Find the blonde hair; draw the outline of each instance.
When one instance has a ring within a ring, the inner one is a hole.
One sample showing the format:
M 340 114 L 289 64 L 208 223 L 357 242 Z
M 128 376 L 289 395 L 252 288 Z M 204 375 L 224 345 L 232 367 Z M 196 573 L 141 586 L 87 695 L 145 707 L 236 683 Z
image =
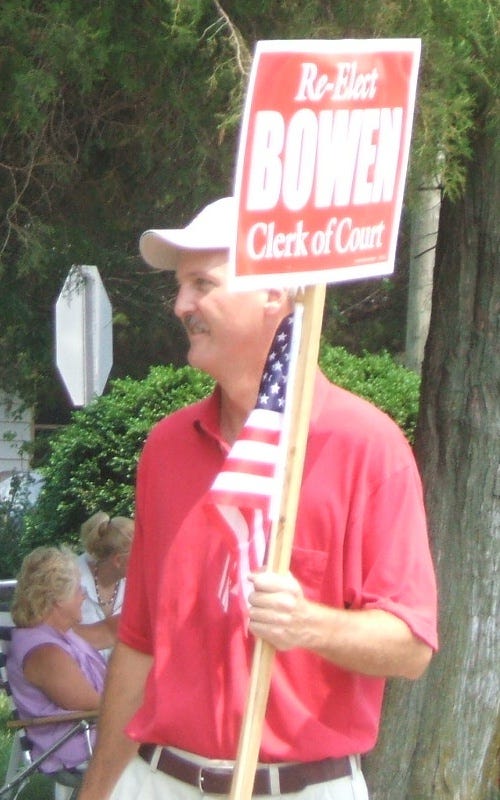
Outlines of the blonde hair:
M 110 518 L 108 514 L 100 510 L 95 513 L 87 520 L 81 525 L 80 532 L 80 539 L 84 547 L 87 539 L 92 531 L 99 526 L 101 522 L 109 522 Z
M 134 523 L 132 519 L 120 516 L 111 518 L 103 512 L 96 512 L 81 528 L 81 542 L 86 552 L 98 562 L 116 553 L 128 552 L 132 541 L 134 530 Z
M 22 628 L 32 627 L 44 621 L 56 603 L 70 597 L 80 583 L 80 574 L 74 553 L 68 547 L 42 546 L 34 550 L 24 558 L 18 577 L 11 608 L 11 614 L 15 625 Z

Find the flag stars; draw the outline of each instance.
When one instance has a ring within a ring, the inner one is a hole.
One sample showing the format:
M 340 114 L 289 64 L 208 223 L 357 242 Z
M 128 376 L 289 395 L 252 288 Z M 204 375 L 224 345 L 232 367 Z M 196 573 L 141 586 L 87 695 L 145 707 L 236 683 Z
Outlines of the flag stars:
M 290 336 L 292 329 L 292 317 L 283 320 L 271 348 L 265 365 L 258 396 L 257 406 L 268 411 L 282 411 L 285 407 L 285 397 L 290 357 Z

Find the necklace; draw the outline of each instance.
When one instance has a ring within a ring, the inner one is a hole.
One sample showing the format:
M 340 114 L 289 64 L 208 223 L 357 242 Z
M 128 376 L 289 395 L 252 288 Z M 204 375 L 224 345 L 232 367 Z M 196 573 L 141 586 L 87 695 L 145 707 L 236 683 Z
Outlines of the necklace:
M 92 568 L 92 572 L 96 593 L 98 604 L 106 614 L 105 608 L 109 610 L 109 612 L 113 611 L 115 604 L 120 584 L 120 580 L 116 581 L 113 590 L 111 597 L 107 600 L 103 600 L 100 593 L 97 575 L 98 571 L 98 564 L 95 564 Z

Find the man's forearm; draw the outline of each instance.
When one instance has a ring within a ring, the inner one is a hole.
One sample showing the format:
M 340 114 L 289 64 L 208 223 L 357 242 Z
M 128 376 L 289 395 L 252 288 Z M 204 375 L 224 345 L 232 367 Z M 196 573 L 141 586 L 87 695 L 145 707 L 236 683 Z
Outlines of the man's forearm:
M 406 623 L 394 615 L 380 609 L 352 610 L 337 609 L 306 600 L 299 584 L 292 575 L 279 575 L 263 572 L 253 576 L 256 591 L 250 595 L 250 632 L 266 640 L 278 650 L 287 650 L 296 647 L 308 649 L 314 652 L 344 669 L 372 676 L 418 678 L 428 665 L 432 653 L 431 647 L 413 635 Z
M 118 641 L 110 661 L 101 710 L 98 723 L 96 747 L 84 779 L 78 800 L 107 800 L 123 770 L 136 753 L 138 745 L 125 735 L 124 728 L 132 716 L 141 704 L 146 680 L 152 661 L 151 657 L 130 648 Z
M 418 678 L 426 668 L 432 655 L 432 649 L 413 635 L 405 622 L 389 613 L 379 609 L 352 611 L 337 610 L 314 604 L 310 604 L 311 624 L 309 633 L 304 635 L 304 640 L 309 642 L 308 648 L 345 669 L 372 676 Z

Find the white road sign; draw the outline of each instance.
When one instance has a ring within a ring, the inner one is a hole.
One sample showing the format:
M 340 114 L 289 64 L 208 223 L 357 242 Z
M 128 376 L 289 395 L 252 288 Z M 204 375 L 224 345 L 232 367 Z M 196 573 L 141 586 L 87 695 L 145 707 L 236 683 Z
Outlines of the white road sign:
M 55 306 L 56 348 L 56 364 L 74 406 L 85 406 L 96 396 L 102 395 L 113 362 L 112 327 L 112 310 L 110 302 L 96 266 L 78 265 L 71 268 Z

